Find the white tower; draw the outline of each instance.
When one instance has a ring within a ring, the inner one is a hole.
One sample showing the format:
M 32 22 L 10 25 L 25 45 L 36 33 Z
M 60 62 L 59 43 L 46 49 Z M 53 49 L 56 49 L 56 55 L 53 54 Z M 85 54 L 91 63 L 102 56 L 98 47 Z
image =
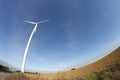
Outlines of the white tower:
M 24 22 L 30 23 L 35 25 L 30 36 L 26 46 L 24 54 L 21 68 L 21 72 L 23 72 L 24 74 L 25 69 L 26 59 L 29 47 L 30 43 L 34 33 L 35 33 L 38 26 L 38 24 L 43 23 L 48 21 L 50 20 L 42 20 L 44 21 L 36 22 L 26 21 Z

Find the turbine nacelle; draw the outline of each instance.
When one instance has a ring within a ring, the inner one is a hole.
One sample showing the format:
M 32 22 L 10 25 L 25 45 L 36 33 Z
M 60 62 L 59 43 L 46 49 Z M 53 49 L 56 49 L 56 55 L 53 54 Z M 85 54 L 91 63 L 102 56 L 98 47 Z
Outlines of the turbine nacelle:
M 25 21 L 25 22 L 33 24 L 38 24 L 43 23 L 49 21 L 49 19 L 47 20 L 43 20 L 39 22 L 37 22 Z

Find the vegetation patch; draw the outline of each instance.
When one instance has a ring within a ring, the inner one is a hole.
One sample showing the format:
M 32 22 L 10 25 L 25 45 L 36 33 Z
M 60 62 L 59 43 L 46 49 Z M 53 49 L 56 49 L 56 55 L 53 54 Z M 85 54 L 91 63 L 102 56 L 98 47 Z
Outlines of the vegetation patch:
M 88 75 L 90 76 L 86 76 L 87 80 L 120 80 L 120 62 L 118 62 L 118 63 L 107 69 L 99 72 L 93 72 L 95 73 Z

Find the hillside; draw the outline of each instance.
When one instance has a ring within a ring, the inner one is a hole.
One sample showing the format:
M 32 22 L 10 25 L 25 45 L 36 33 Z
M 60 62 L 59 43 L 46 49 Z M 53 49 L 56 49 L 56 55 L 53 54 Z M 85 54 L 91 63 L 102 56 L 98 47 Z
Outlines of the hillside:
M 81 68 L 78 68 L 78 69 L 66 72 L 64 72 L 61 74 L 63 77 L 63 74 L 67 76 L 75 76 L 73 77 L 82 76 L 86 76 L 90 74 L 95 72 L 99 72 L 113 66 L 115 64 L 120 61 L 120 47 L 118 48 L 112 52 L 108 55 L 101 59 L 93 63 Z
M 52 74 L 42 74 L 40 75 L 45 77 L 43 78 L 49 78 L 47 77 L 51 78 L 52 76 L 52 79 L 51 80 L 56 78 L 57 75 L 57 78 L 62 78 L 60 77 L 67 79 L 75 78 L 79 77 L 83 77 L 93 73 L 95 72 L 99 72 L 113 66 L 115 66 L 113 65 L 120 61 L 120 47 L 118 48 L 112 52 L 108 55 L 101 59 L 93 63 L 81 68 L 79 68 L 75 70 L 65 72 L 61 72 Z
M 98 72 L 112 66 L 112 65 L 117 64 L 115 63 L 120 61 L 120 47 L 118 48 L 108 55 L 101 59 L 97 61 L 82 68 L 77 69 L 77 71 L 80 71 L 81 73 L 81 71 L 85 73 L 87 73 L 84 75 L 89 74 L 92 72 Z
M 26 79 L 24 80 L 31 80 L 29 79 L 37 80 L 120 80 L 118 79 L 120 75 L 120 47 L 119 47 L 108 55 L 101 59 L 93 63 L 80 68 L 69 71 L 56 73 L 50 74 L 26 74 L 28 73 L 22 74 L 22 76 L 23 78 L 21 78 L 21 73 L 20 76 L 17 75 L 20 80 L 22 80 L 24 78 Z M 13 80 L 16 79 L 16 76 L 12 76 L 12 78 L 11 79 L 9 78 L 6 79 Z M 92 74 L 92 78 L 91 76 Z M 87 76 L 87 79 L 86 78 Z M 108 77 L 110 78 L 107 78 Z

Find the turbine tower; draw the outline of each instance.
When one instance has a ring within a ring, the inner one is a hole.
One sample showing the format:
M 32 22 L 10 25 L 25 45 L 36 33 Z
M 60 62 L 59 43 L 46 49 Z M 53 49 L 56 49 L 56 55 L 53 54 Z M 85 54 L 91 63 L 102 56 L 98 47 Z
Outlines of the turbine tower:
M 29 47 L 30 43 L 31 43 L 31 39 L 32 39 L 34 33 L 35 33 L 38 26 L 38 24 L 43 23 L 48 21 L 50 20 L 42 20 L 44 21 L 36 22 L 26 21 L 24 22 L 30 23 L 35 25 L 30 36 L 26 46 L 24 54 L 21 68 L 21 72 L 23 72 L 24 74 L 25 69 L 26 59 Z

